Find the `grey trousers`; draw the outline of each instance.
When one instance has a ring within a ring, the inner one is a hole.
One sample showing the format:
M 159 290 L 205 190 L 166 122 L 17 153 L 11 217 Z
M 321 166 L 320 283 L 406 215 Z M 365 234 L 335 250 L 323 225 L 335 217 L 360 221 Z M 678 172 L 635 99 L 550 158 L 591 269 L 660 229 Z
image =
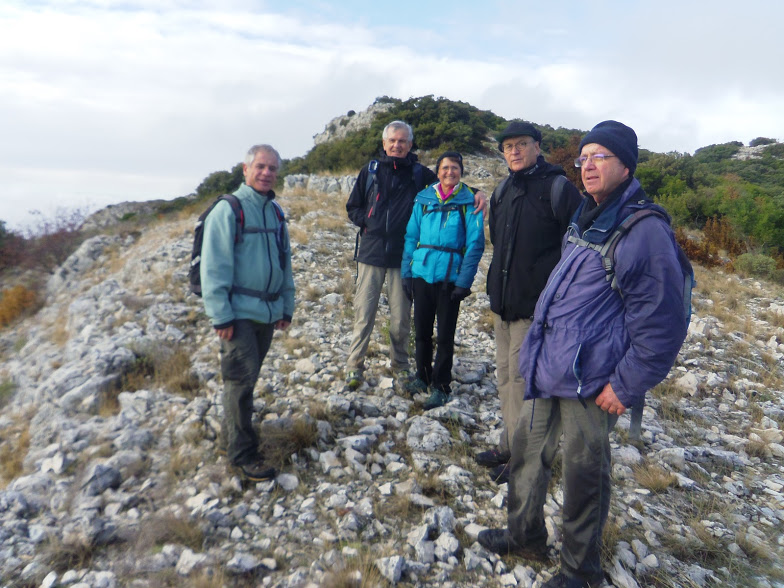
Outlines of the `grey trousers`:
M 249 463 L 258 458 L 259 439 L 252 425 L 253 401 L 253 393 L 263 361 L 270 347 L 274 331 L 274 324 L 264 324 L 249 320 L 235 320 L 232 340 L 221 340 L 221 368 L 224 385 L 222 401 L 224 412 L 221 434 L 226 443 L 228 457 L 232 464 L 239 465 Z
M 349 369 L 364 370 L 364 361 L 375 322 L 382 288 L 385 280 L 387 284 L 387 294 L 390 311 L 390 324 L 389 331 L 391 346 L 390 362 L 394 369 L 407 369 L 409 364 L 408 355 L 409 339 L 411 324 L 411 302 L 403 292 L 400 268 L 385 268 L 359 263 L 357 284 L 354 300 L 354 308 L 355 316 L 353 333 L 347 363 Z
M 531 325 L 531 320 L 525 319 L 514 321 L 503 321 L 500 316 L 494 314 L 494 332 L 496 343 L 496 356 L 497 388 L 501 405 L 501 409 L 504 426 L 499 445 L 500 451 L 509 451 L 511 446 L 523 403 L 525 380 L 519 375 L 518 360 L 519 352 L 523 341 Z
M 566 575 L 592 582 L 602 579 L 601 556 L 602 533 L 609 511 L 611 488 L 611 452 L 608 433 L 618 418 L 599 409 L 593 399 L 587 399 L 585 408 L 577 399 L 556 399 L 525 400 L 513 442 L 511 459 L 508 504 L 508 528 L 514 539 L 522 545 L 547 541 L 543 509 L 551 473 L 551 467 L 563 433 L 563 474 L 562 479 L 564 494 L 561 563 L 562 570 Z

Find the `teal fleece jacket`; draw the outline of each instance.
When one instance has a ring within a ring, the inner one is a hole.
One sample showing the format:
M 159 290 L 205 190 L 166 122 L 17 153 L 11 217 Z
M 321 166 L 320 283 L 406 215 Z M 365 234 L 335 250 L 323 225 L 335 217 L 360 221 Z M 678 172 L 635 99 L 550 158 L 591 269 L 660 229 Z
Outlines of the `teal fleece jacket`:
M 283 319 L 290 321 L 293 315 L 295 291 L 292 271 L 289 236 L 285 224 L 281 223 L 271 201 L 275 196 L 273 192 L 262 195 L 244 183 L 234 194 L 238 197 L 244 213 L 245 227 L 241 240 L 235 244 L 237 224 L 230 204 L 224 200 L 218 203 L 205 220 L 200 271 L 205 310 L 215 328 L 227 328 L 237 319 L 248 319 L 262 323 L 271 324 Z M 262 300 L 257 297 L 236 292 L 230 295 L 233 286 L 279 295 L 276 300 Z M 254 229 L 277 229 L 270 232 L 248 232 Z
M 402 278 L 419 277 L 432 284 L 446 281 L 466 289 L 471 287 L 484 249 L 485 239 L 482 213 L 474 215 L 474 193 L 462 183 L 456 187 L 456 191 L 445 205 L 440 204 L 436 190 L 438 182 L 421 191 L 416 197 L 412 213 L 407 227 L 401 271 Z M 465 209 L 464 219 L 456 209 L 451 204 Z M 446 251 L 438 248 L 457 249 L 459 253 Z

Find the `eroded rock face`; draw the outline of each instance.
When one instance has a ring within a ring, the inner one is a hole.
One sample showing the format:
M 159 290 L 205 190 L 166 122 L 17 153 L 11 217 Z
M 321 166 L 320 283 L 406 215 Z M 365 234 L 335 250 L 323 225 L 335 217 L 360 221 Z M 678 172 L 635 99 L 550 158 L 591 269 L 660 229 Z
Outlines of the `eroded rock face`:
M 143 586 L 178 574 L 184 583 L 220 571 L 224 578 L 250 578 L 269 586 L 315 586 L 327 584 L 329 574 L 362 560 L 371 563 L 385 582 L 427 586 L 536 586 L 554 573 L 557 565 L 534 568 L 487 553 L 475 540 L 481 529 L 506 525 L 506 487 L 494 484 L 472 455 L 497 444 L 502 426 L 494 372 L 494 345 L 483 287 L 490 253 L 486 253 L 470 297 L 463 303 L 457 330 L 453 393 L 447 406 L 423 413 L 416 400 L 400 394 L 388 362 L 384 327 L 389 308 L 383 297 L 368 359 L 366 382 L 354 392 L 344 388 L 343 371 L 350 339 L 354 230 L 345 217 L 342 196 L 333 209 L 307 212 L 290 221 L 298 305 L 290 331 L 276 334 L 257 387 L 255 422 L 266 442 L 278 444 L 294 426 L 313 432 L 303 448 L 287 447 L 278 480 L 248 486 L 216 451 L 222 413 L 218 343 L 197 299 L 186 293 L 193 219 L 160 223 L 132 239 L 99 235 L 87 242 L 52 276 L 46 306 L 35 316 L 0 332 L 0 383 L 14 381 L 15 390 L 0 414 L 1 475 L 10 475 L 0 490 L 0 584 L 22 580 L 28 585 Z M 711 312 L 715 305 L 697 291 L 691 330 L 664 394 L 648 395 L 641 445 L 626 444 L 629 416 L 622 416 L 613 434 L 614 490 L 610 520 L 623 537 L 612 547 L 605 571 L 616 586 L 645 585 L 652 577 L 686 579 L 695 585 L 746 585 L 725 566 L 711 567 L 689 558 L 698 537 L 710 538 L 745 565 L 756 566 L 754 553 L 766 553 L 777 562 L 784 556 L 784 436 L 782 328 L 765 320 L 783 306 L 775 295 L 760 284 L 748 306 L 751 335 L 729 330 Z M 544 509 L 551 545 L 559 549 L 562 491 L 556 483 Z M 313 196 L 309 182 L 301 193 L 283 193 L 281 203 L 306 209 Z M 52 563 L 51 546 L 67 554 L 90 554 L 67 569 Z M 639 472 L 654 465 L 664 483 L 655 491 Z M 181 366 L 165 377 L 154 372 L 162 366 Z M 345 220 L 326 227 L 324 216 Z

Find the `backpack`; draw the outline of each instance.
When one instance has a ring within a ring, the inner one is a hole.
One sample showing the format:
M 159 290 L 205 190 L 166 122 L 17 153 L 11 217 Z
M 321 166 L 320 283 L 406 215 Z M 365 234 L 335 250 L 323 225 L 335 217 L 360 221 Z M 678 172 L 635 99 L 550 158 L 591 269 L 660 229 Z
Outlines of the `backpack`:
M 198 297 L 202 296 L 201 278 L 200 273 L 201 252 L 203 244 L 204 221 L 219 202 L 223 200 L 227 201 L 230 205 L 234 214 L 236 226 L 234 243 L 243 242 L 243 233 L 275 233 L 279 252 L 279 262 L 282 270 L 286 266 L 286 251 L 284 247 L 285 215 L 279 204 L 274 200 L 270 200 L 278 220 L 277 228 L 265 229 L 254 227 L 245 227 L 245 217 L 240 201 L 234 194 L 225 194 L 220 196 L 198 217 L 194 231 L 194 238 L 188 277 L 191 291 Z M 265 292 L 244 288 L 237 286 L 233 286 L 231 291 L 259 298 L 266 301 L 274 301 L 279 297 L 279 293 L 270 294 Z
M 636 211 L 626 217 L 604 243 L 598 244 L 590 243 L 571 234 L 566 240 L 577 245 L 587 247 L 599 252 L 602 258 L 602 265 L 605 271 L 605 279 L 610 282 L 611 288 L 623 296 L 618 284 L 614 268 L 614 257 L 618 242 L 636 223 L 645 218 L 654 215 L 664 219 L 667 223 L 667 219 L 659 210 L 647 208 Z M 683 275 L 683 297 L 682 295 L 684 317 L 689 321 L 692 311 L 691 298 L 693 289 L 696 283 L 692 266 L 686 255 L 678 243 L 674 242 L 676 253 Z
M 566 176 L 560 174 L 555 176 L 551 184 L 550 195 L 551 208 L 553 213 L 553 216 L 557 218 L 557 209 L 560 203 L 561 196 L 563 195 L 563 188 L 568 180 Z M 502 196 L 508 184 L 512 177 L 511 173 L 500 183 L 495 192 L 501 196 Z

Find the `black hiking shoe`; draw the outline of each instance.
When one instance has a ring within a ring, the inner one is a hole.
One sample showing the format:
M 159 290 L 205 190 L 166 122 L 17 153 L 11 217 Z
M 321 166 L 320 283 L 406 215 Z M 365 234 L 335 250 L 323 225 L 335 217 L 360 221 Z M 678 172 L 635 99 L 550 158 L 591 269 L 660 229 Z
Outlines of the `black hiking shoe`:
M 440 388 L 431 388 L 431 393 L 427 400 L 423 403 L 423 409 L 427 411 L 439 407 L 444 406 L 449 400 L 449 393 Z
M 491 479 L 497 484 L 501 484 L 508 483 L 509 481 L 510 468 L 508 463 L 503 463 L 492 469 L 490 473 Z
M 404 379 L 401 382 L 401 392 L 410 397 L 413 398 L 416 394 L 425 393 L 428 387 L 425 382 L 416 376 L 412 376 Z
M 575 578 L 567 576 L 560 572 L 546 582 L 542 584 L 542 588 L 597 588 L 606 585 L 604 579 L 599 579 L 594 582 L 590 582 L 579 578 Z
M 350 390 L 354 390 L 358 389 L 361 385 L 363 381 L 363 375 L 361 371 L 357 370 L 349 370 L 346 374 L 346 382 L 347 386 Z
M 534 543 L 524 546 L 519 545 L 512 537 L 509 533 L 507 529 L 487 529 L 479 533 L 477 540 L 487 550 L 500 555 L 514 555 L 522 557 L 526 559 L 545 562 L 549 559 L 547 543 Z
M 241 464 L 236 466 L 240 471 L 245 479 L 255 482 L 267 481 L 275 478 L 277 472 L 275 468 L 266 464 L 263 458 L 257 458 L 257 459 L 245 464 Z
M 496 449 L 492 449 L 478 453 L 475 458 L 476 463 L 485 467 L 492 468 L 508 463 L 511 457 L 510 452 Z

